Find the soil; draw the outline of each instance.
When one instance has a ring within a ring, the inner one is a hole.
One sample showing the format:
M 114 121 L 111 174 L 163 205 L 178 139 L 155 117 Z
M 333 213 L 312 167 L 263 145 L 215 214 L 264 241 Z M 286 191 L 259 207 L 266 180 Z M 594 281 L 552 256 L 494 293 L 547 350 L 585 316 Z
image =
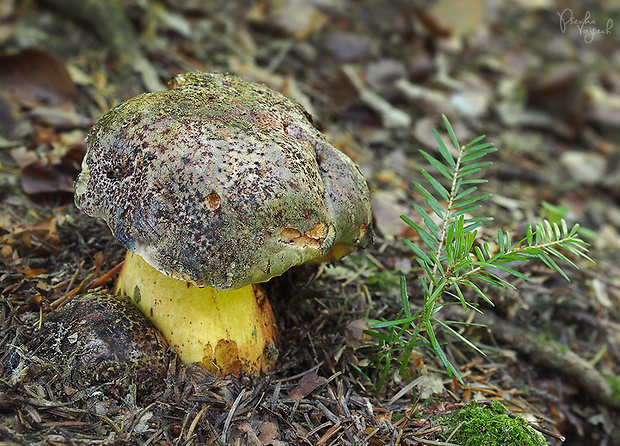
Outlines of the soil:
M 371 0 L 158 2 L 85 0 L 5 1 L 0 6 L 0 435 L 2 445 L 146 445 L 449 445 L 454 434 L 439 421 L 469 401 L 498 401 L 543 433 L 549 445 L 620 445 L 620 181 L 620 49 L 618 44 L 620 9 L 614 2 L 491 1 L 379 2 Z M 163 89 L 174 75 L 195 70 L 232 73 L 271 86 L 303 104 L 330 141 L 359 165 L 373 193 L 375 243 L 333 264 L 301 266 L 265 284 L 278 323 L 279 357 L 274 372 L 258 377 L 213 376 L 198 364 L 183 365 L 136 309 L 111 295 L 124 252 L 103 222 L 83 215 L 73 204 L 73 185 L 85 152 L 84 136 L 100 115 L 123 100 L 146 91 Z M 401 318 L 400 276 L 405 277 L 411 310 L 422 308 L 421 271 L 403 237 L 422 247 L 420 239 L 399 215 L 419 220 L 410 203 L 426 206 L 423 196 L 410 182 L 424 180 L 418 168 L 429 168 L 418 149 L 438 154 L 432 128 L 445 135 L 441 115 L 446 114 L 461 142 L 483 135 L 499 149 L 488 157 L 494 164 L 479 174 L 489 181 L 479 189 L 493 194 L 475 214 L 494 217 L 477 235 L 493 246 L 498 228 L 523 236 L 526 224 L 546 219 L 580 224 L 594 262 L 572 258 L 579 268 L 560 262 L 570 282 L 537 261 L 514 265 L 529 281 L 507 277 L 518 289 L 484 289 L 494 306 L 480 301 L 481 315 L 463 311 L 460 306 L 444 306 L 438 318 L 482 324 L 461 329 L 462 335 L 487 354 L 483 356 L 439 330 L 438 335 L 449 360 L 456 365 L 463 381 L 452 378 L 429 348 L 415 348 L 402 376 L 392 362 L 382 388 L 378 390 L 386 349 L 364 334 L 369 320 Z

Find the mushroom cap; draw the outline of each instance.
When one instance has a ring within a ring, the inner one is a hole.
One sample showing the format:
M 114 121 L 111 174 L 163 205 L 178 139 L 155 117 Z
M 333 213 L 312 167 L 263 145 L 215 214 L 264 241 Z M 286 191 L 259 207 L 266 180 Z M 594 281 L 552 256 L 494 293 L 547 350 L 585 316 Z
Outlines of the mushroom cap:
M 229 75 L 196 72 L 175 76 L 170 90 L 143 94 L 122 103 L 102 116 L 86 137 L 87 151 L 75 188 L 75 204 L 88 215 L 104 218 L 118 242 L 164 274 L 200 286 L 229 289 L 266 281 L 296 265 L 327 255 L 333 247 L 365 245 L 371 236 L 371 213 L 368 187 L 359 169 L 348 157 L 328 143 L 299 104 L 266 86 Z

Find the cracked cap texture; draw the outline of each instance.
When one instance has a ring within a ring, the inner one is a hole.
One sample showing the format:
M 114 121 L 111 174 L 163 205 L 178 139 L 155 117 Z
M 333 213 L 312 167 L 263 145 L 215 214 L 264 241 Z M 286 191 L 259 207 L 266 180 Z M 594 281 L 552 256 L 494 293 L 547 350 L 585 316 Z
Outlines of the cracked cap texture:
M 328 143 L 299 104 L 266 86 L 229 75 L 202 73 L 190 73 L 174 77 L 169 91 L 143 94 L 122 103 L 102 116 L 87 136 L 87 151 L 75 188 L 75 204 L 88 215 L 104 219 L 119 242 L 165 275 L 201 286 L 230 289 L 268 280 L 301 263 L 326 256 L 332 248 L 365 245 L 371 235 L 371 213 L 368 187 L 359 169 L 348 157 Z

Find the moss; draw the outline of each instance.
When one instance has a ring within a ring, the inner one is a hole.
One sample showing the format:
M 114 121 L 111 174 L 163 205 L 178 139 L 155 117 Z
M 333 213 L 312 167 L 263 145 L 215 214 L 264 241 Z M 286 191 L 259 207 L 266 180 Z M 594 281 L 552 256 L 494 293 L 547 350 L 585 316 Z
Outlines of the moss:
M 543 445 L 547 444 L 543 436 L 534 430 L 520 417 L 513 419 L 506 414 L 506 407 L 498 402 L 491 403 L 490 407 L 472 402 L 450 417 L 445 418 L 442 423 L 452 431 L 462 424 L 450 442 L 464 446 L 508 446 Z
M 371 291 L 381 291 L 385 292 L 389 291 L 398 290 L 400 286 L 400 277 L 392 271 L 381 271 L 374 274 L 370 275 L 367 279 L 366 283 Z
M 491 409 L 496 412 L 499 413 L 505 413 L 507 410 L 507 408 L 501 403 L 497 401 L 492 401 L 491 404 Z
M 545 333 L 541 333 L 536 339 L 536 344 L 537 348 L 544 351 L 548 348 L 552 349 L 556 352 L 560 354 L 564 355 L 570 352 L 570 348 L 554 340 L 550 335 Z
M 393 412 L 391 415 L 391 422 L 394 423 L 395 423 L 404 418 L 404 414 L 401 412 L 400 412 L 396 411 L 398 412 Z
M 612 391 L 611 395 L 611 399 L 620 407 L 620 377 L 613 375 L 608 375 L 605 377 L 607 382 L 610 386 Z

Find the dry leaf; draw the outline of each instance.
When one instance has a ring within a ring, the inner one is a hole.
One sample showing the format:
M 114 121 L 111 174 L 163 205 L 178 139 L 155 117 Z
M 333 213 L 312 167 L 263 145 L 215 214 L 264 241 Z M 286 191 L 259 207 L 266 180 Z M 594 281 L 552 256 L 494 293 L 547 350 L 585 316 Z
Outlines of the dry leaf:
M 18 100 L 28 106 L 40 106 L 69 107 L 73 105 L 77 97 L 77 91 L 67 70 L 64 60 L 56 56 L 34 49 L 28 49 L 13 55 L 0 56 L 0 88 L 8 92 Z
M 364 331 L 369 329 L 369 322 L 365 320 L 361 319 L 357 319 L 350 322 L 347 326 L 345 330 L 345 336 L 347 345 L 353 348 L 357 348 L 365 343 L 367 337 L 364 333 Z
M 275 423 L 269 422 L 263 422 L 260 428 L 260 433 L 258 437 L 261 443 L 266 445 L 274 443 L 272 442 L 278 439 L 280 434 L 277 427 Z
M 314 373 L 306 373 L 300 380 L 297 385 L 287 396 L 287 398 L 292 399 L 299 399 L 303 398 L 308 395 L 318 387 L 326 382 L 326 378 L 318 376 Z
M 84 154 L 85 147 L 79 145 L 71 148 L 59 159 L 51 163 L 46 159 L 31 151 L 17 150 L 13 151 L 12 155 L 17 164 L 22 168 L 21 177 L 21 186 L 24 192 L 28 194 L 64 192 L 73 193 L 73 183 L 80 169 L 80 161 Z
M 417 11 L 418 18 L 429 32 L 437 37 L 448 37 L 454 34 L 463 36 L 468 34 L 481 26 L 482 19 L 484 15 L 484 6 L 485 2 L 481 0 L 463 0 L 456 2 L 449 0 L 442 0 L 433 4 L 432 8 L 428 11 Z

